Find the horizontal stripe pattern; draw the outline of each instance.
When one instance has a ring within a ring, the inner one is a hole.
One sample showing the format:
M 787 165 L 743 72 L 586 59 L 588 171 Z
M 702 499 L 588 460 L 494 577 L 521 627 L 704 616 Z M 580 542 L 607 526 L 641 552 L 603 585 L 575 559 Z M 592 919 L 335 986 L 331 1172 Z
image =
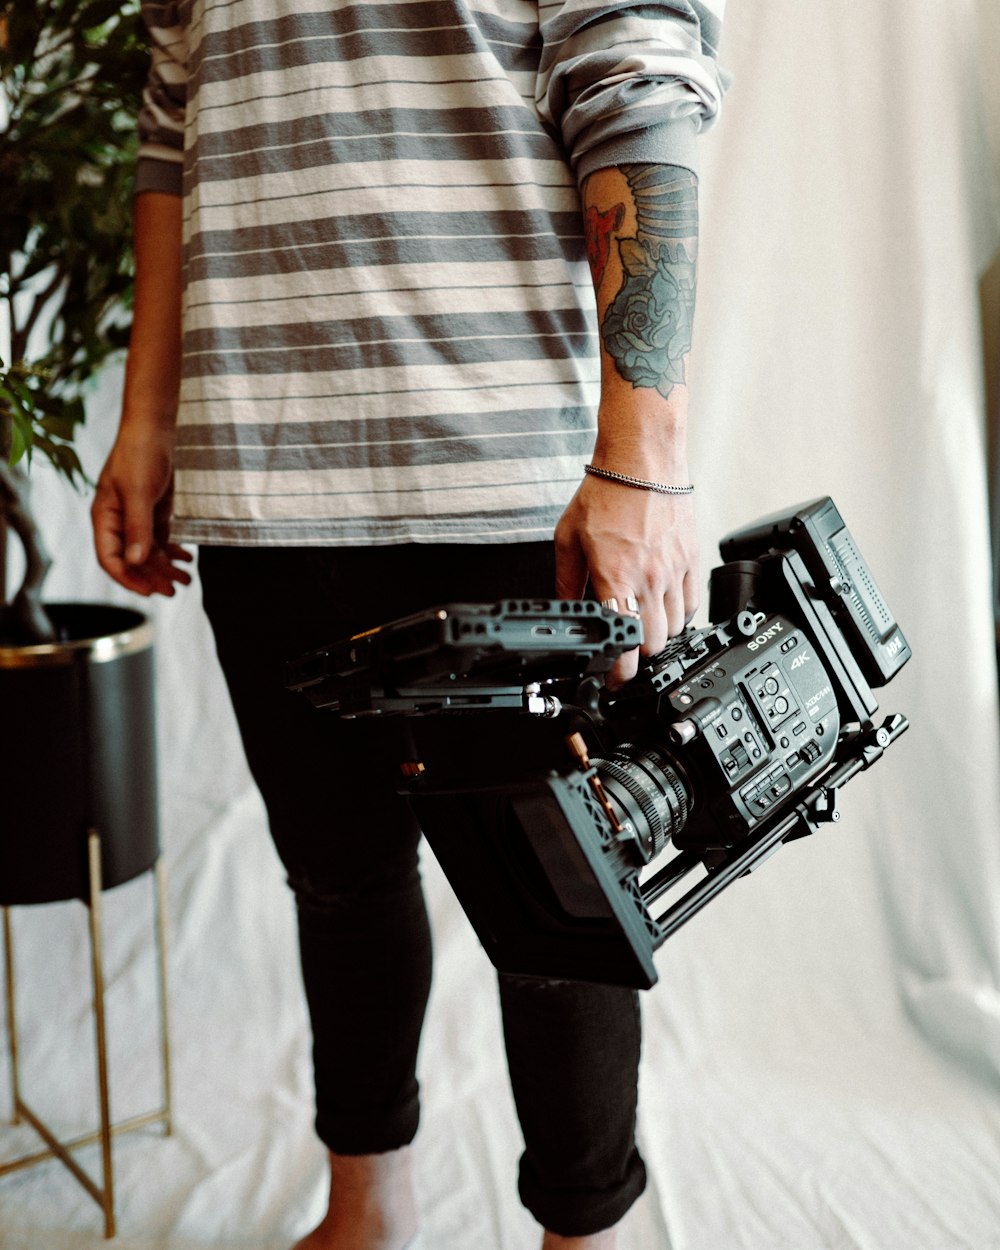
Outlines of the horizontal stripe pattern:
M 582 463 L 593 444 L 595 432 L 591 413 L 579 413 L 580 428 L 567 428 L 567 412 L 561 408 L 548 419 L 535 423 L 540 414 L 493 414 L 513 427 L 500 431 L 484 430 L 474 433 L 467 429 L 450 435 L 441 433 L 441 424 L 436 418 L 420 423 L 407 423 L 404 432 L 396 433 L 397 421 L 388 422 L 378 431 L 389 436 L 376 440 L 365 422 L 353 422 L 355 439 L 320 433 L 317 441 L 296 443 L 284 437 L 277 443 L 265 433 L 257 445 L 247 438 L 247 427 L 241 427 L 239 445 L 222 447 L 216 442 L 201 444 L 186 441 L 177 450 L 175 465 L 178 470 L 298 471 L 322 469 L 333 455 L 341 467 L 349 469 L 392 468 L 402 448 L 406 449 L 408 462 L 413 465 L 450 465 L 459 457 L 465 464 L 479 460 L 490 461 L 501 455 L 533 460 L 550 453 L 554 446 L 565 454 L 575 454 Z
M 139 187 L 183 193 L 185 238 L 183 367 L 176 460 L 175 536 L 183 541 L 253 544 L 523 541 L 549 537 L 593 447 L 600 362 L 576 185 L 589 165 L 638 159 L 692 165 L 691 136 L 717 114 L 724 86 L 715 62 L 723 0 L 627 4 L 598 0 L 389 0 L 355 4 L 322 0 L 181 0 L 143 5 L 153 49 L 142 114 Z

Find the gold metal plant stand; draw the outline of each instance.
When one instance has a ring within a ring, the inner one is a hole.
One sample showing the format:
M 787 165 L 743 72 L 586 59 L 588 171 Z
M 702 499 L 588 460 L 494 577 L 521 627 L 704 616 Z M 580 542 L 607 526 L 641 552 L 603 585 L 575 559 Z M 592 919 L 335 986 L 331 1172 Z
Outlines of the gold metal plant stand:
M 2 907 L 3 920 L 7 1026 L 15 1125 L 25 1120 L 45 1142 L 47 1148 L 0 1165 L 0 1176 L 57 1157 L 103 1210 L 105 1238 L 115 1237 L 114 1185 L 111 1137 L 161 1122 L 166 1136 L 171 1134 L 171 1100 L 167 978 L 165 901 L 166 881 L 162 858 L 154 866 L 154 895 L 162 1074 L 162 1105 L 159 1109 L 111 1124 L 104 991 L 102 916 L 101 844 L 97 831 L 91 830 L 88 836 L 89 888 L 89 917 L 100 1127 L 95 1131 L 62 1143 L 21 1097 L 18 1063 L 18 1042 L 16 1022 L 14 964 L 10 907 Z M 99 1142 L 102 1148 L 102 1185 L 98 1185 L 72 1157 L 72 1150 Z

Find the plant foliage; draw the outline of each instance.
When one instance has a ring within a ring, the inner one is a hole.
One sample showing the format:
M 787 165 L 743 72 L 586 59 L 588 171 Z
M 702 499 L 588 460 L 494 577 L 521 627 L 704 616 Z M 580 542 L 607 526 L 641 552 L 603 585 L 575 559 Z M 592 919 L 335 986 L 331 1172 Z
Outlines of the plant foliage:
M 101 364 L 127 344 L 132 289 L 131 202 L 137 141 L 136 120 L 149 59 L 136 0 L 4 0 L 0 5 L 0 71 L 6 116 L 0 135 L 0 259 L 0 299 L 6 304 L 11 332 L 11 357 L 0 371 L 0 444 L 12 463 L 39 450 L 73 482 L 84 478 L 72 441 L 83 415 L 82 387 Z

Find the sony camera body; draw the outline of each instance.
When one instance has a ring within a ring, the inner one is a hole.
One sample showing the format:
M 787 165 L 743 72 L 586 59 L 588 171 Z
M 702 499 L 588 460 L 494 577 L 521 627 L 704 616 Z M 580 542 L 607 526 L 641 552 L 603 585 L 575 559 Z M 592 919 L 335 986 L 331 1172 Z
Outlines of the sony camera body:
M 687 630 L 641 664 L 635 679 L 613 694 L 603 677 L 621 653 L 641 643 L 641 622 L 588 601 L 524 600 L 441 606 L 319 650 L 289 663 L 288 684 L 329 712 L 367 722 L 377 748 L 399 759 L 402 788 L 488 954 L 501 972 L 648 987 L 657 980 L 652 954 L 666 938 L 733 881 L 753 869 L 783 844 L 837 818 L 836 793 L 856 773 L 870 766 L 908 726 L 901 715 L 876 726 L 874 689 L 890 681 L 911 656 L 909 648 L 835 505 L 827 497 L 767 518 L 726 537 L 710 581 L 709 627 Z M 658 913 L 654 908 L 696 868 L 702 878 Z M 657 862 L 669 846 L 675 854 L 660 868 Z

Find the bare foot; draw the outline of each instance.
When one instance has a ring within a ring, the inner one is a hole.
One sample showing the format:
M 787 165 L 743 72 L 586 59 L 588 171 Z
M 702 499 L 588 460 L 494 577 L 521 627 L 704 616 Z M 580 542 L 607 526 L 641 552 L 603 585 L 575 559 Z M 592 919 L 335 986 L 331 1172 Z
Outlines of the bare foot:
M 577 1237 L 564 1237 L 546 1230 L 541 1250 L 615 1250 L 617 1243 L 616 1233 L 614 1229 L 608 1229 L 592 1235 Z
M 377 1155 L 357 1156 L 330 1155 L 330 1198 L 328 1210 L 320 1225 L 295 1245 L 291 1250 L 404 1250 L 416 1233 L 417 1219 L 412 1183 L 410 1147 Z

